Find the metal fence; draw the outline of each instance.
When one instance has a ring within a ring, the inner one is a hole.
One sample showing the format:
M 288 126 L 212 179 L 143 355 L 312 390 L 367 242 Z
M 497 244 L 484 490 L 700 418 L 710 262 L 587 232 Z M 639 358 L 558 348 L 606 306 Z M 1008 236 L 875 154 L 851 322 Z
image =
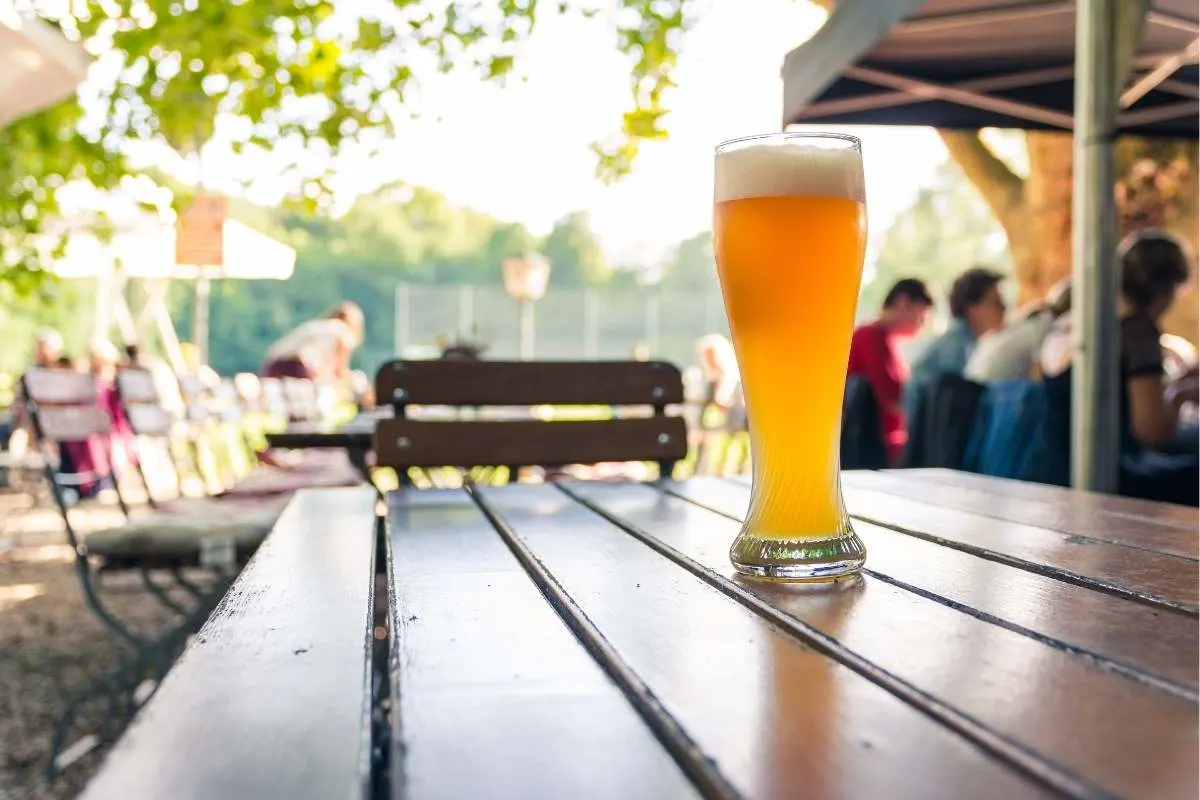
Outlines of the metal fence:
M 728 333 L 719 290 L 606 289 L 601 288 L 553 289 L 533 306 L 532 356 L 539 359 L 628 359 L 641 347 L 652 358 L 661 358 L 685 366 L 694 361 L 694 340 L 708 333 Z M 519 354 L 519 306 L 502 288 L 489 286 L 436 286 L 402 284 L 396 289 L 395 353 L 412 354 L 442 338 L 453 340 L 458 337 L 486 343 L 488 358 L 517 358 Z

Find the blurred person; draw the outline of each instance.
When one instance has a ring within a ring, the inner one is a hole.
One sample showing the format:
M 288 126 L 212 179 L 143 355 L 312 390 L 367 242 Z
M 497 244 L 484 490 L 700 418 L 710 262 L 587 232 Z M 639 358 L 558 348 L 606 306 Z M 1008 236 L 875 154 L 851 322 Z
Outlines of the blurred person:
M 288 377 L 324 381 L 341 381 L 349 377 L 352 354 L 363 342 L 365 320 L 361 307 L 344 300 L 320 318 L 303 323 L 282 337 L 269 347 L 262 370 L 262 377 Z
M 58 362 L 63 358 L 64 342 L 62 335 L 56 330 L 51 328 L 42 328 L 35 334 L 34 349 L 34 367 L 51 368 L 58 366 Z
M 117 348 L 107 339 L 97 337 L 93 339 L 89 347 L 88 358 L 88 369 L 100 384 L 111 385 L 115 384 L 116 374 L 121 358 Z
M 852 335 L 847 376 L 863 378 L 870 385 L 879 411 L 881 434 L 890 462 L 895 463 L 907 439 L 903 404 L 904 388 L 909 376 L 909 366 L 896 346 L 903 340 L 912 338 L 925 326 L 928 314 L 934 302 L 925 284 L 920 279 L 906 278 L 896 282 L 885 296 L 879 316 L 872 322 L 858 327 Z
M 1056 283 L 1045 297 L 1013 324 L 982 336 L 978 341 L 967 362 L 964 372 L 966 378 L 983 384 L 1013 380 L 1029 380 L 1040 376 L 1039 361 L 1041 348 L 1055 321 L 1069 311 L 1071 299 L 1069 278 Z
M 709 334 L 697 340 L 695 347 L 698 360 L 705 382 L 704 405 L 727 413 L 737 404 L 740 387 L 740 378 L 733 346 L 725 336 L 718 334 Z
M 945 332 L 931 342 L 913 363 L 905 401 L 910 417 L 915 407 L 920 390 L 942 375 L 962 376 L 970 356 L 978 340 L 987 333 L 1000 329 L 1003 325 L 1006 308 L 998 288 L 1005 276 L 990 269 L 976 267 L 966 271 L 953 282 L 949 296 L 951 321 Z
M 1200 442 L 1195 425 L 1180 425 L 1180 412 L 1184 405 L 1200 400 L 1195 370 L 1188 371 L 1172 382 L 1167 380 L 1159 322 L 1190 277 L 1190 254 L 1181 240 L 1161 230 L 1146 229 L 1127 236 L 1117 249 L 1120 266 L 1119 328 L 1120 412 L 1120 493 L 1127 496 L 1193 505 L 1200 503 Z M 1041 356 L 1050 409 L 1052 444 L 1069 459 L 1072 403 L 1071 373 L 1073 317 L 1067 314 L 1057 322 L 1044 343 Z

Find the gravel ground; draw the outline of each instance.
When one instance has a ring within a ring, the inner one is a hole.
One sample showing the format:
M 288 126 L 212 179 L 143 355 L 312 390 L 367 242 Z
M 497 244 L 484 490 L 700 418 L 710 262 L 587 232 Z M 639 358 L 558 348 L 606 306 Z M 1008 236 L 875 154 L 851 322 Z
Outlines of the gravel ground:
M 56 718 L 66 708 L 68 699 L 108 673 L 129 651 L 87 607 L 58 516 L 14 506 L 10 497 L 0 504 L 0 800 L 74 797 L 102 760 L 103 748 L 96 748 L 69 766 L 52 785 L 44 780 Z M 139 578 L 130 574 L 109 574 L 101 582 L 101 595 L 121 619 L 141 631 L 162 630 L 174 617 L 142 589 Z M 96 732 L 107 705 L 102 701 L 89 701 L 65 738 L 68 745 Z M 91 518 L 88 528 L 99 524 Z

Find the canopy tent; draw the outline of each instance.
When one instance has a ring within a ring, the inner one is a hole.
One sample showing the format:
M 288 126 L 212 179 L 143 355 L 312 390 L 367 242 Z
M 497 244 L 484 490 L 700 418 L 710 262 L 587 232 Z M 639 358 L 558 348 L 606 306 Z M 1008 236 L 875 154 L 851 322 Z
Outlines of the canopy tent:
M 1120 133 L 1195 138 L 1198 132 L 1197 62 L 1200 28 L 1194 0 L 841 0 L 824 26 L 811 39 L 785 57 L 783 126 L 800 123 L 916 125 L 964 129 L 1001 127 L 1071 130 L 1074 138 L 1073 281 L 1077 326 L 1073 376 L 1072 484 L 1080 488 L 1115 491 L 1119 450 L 1115 238 L 1113 138 Z
M 68 40 L 56 28 L 33 16 L 16 12 L 8 0 L 0 0 L 0 128 L 22 117 L 52 105 L 71 95 L 86 76 L 90 60 L 85 52 L 79 45 Z
M 1076 2 L 1068 1 L 1015 2 L 1011 0 L 843 0 L 816 36 L 787 55 L 784 67 L 784 123 L 916 125 L 955 129 L 994 127 L 1072 130 L 1074 113 Z M 1145 15 L 1136 51 L 1129 53 L 1128 79 L 1119 97 L 1118 132 L 1150 136 L 1197 137 L 1200 107 L 1197 62 L 1200 27 L 1195 0 L 1153 0 Z
M 97 278 L 96 305 L 96 333 L 104 336 L 115 323 L 125 342 L 141 341 L 142 334 L 152 327 L 157 331 L 169 361 L 176 370 L 184 371 L 186 367 L 176 332 L 165 302 L 170 280 L 253 279 L 286 280 L 292 276 L 297 255 L 292 248 L 235 220 L 226 219 L 221 229 L 225 262 L 219 267 L 176 264 L 176 227 L 174 222 L 146 212 L 138 212 L 117 223 L 107 236 L 98 236 L 92 227 L 79 221 L 63 226 L 67 229 L 66 246 L 61 256 L 48 258 L 53 273 L 63 278 Z M 135 316 L 127 303 L 124 289 L 131 278 L 145 281 L 145 303 Z

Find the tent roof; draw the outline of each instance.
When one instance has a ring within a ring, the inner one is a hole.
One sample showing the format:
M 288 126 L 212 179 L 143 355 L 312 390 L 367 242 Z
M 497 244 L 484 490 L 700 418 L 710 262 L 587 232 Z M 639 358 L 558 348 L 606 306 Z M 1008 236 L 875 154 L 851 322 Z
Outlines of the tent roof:
M 786 57 L 784 69 L 784 125 L 803 123 L 914 125 L 967 129 L 1010 127 L 1030 129 L 1071 129 L 1074 103 L 1075 3 L 1069 0 L 843 0 L 822 29 Z M 1196 138 L 1198 131 L 1197 55 L 1200 30 L 1196 0 L 1151 0 L 1128 84 L 1121 98 L 1120 133 Z
M 61 258 L 52 259 L 51 271 L 63 278 L 93 277 L 107 273 L 117 266 L 127 277 L 153 279 L 192 279 L 203 277 L 218 279 L 263 279 L 286 280 L 292 276 L 296 258 L 295 249 L 234 219 L 225 219 L 222 230 L 225 266 L 203 268 L 175 263 L 175 225 L 147 216 L 120 224 L 107 241 L 103 242 L 87 228 L 77 228 L 68 232 L 65 251 Z
M 29 14 L 20 14 L 11 8 L 0 8 L 0 128 L 19 118 L 56 103 L 71 94 L 86 76 L 91 59 L 79 44 L 67 40 L 58 29 Z

